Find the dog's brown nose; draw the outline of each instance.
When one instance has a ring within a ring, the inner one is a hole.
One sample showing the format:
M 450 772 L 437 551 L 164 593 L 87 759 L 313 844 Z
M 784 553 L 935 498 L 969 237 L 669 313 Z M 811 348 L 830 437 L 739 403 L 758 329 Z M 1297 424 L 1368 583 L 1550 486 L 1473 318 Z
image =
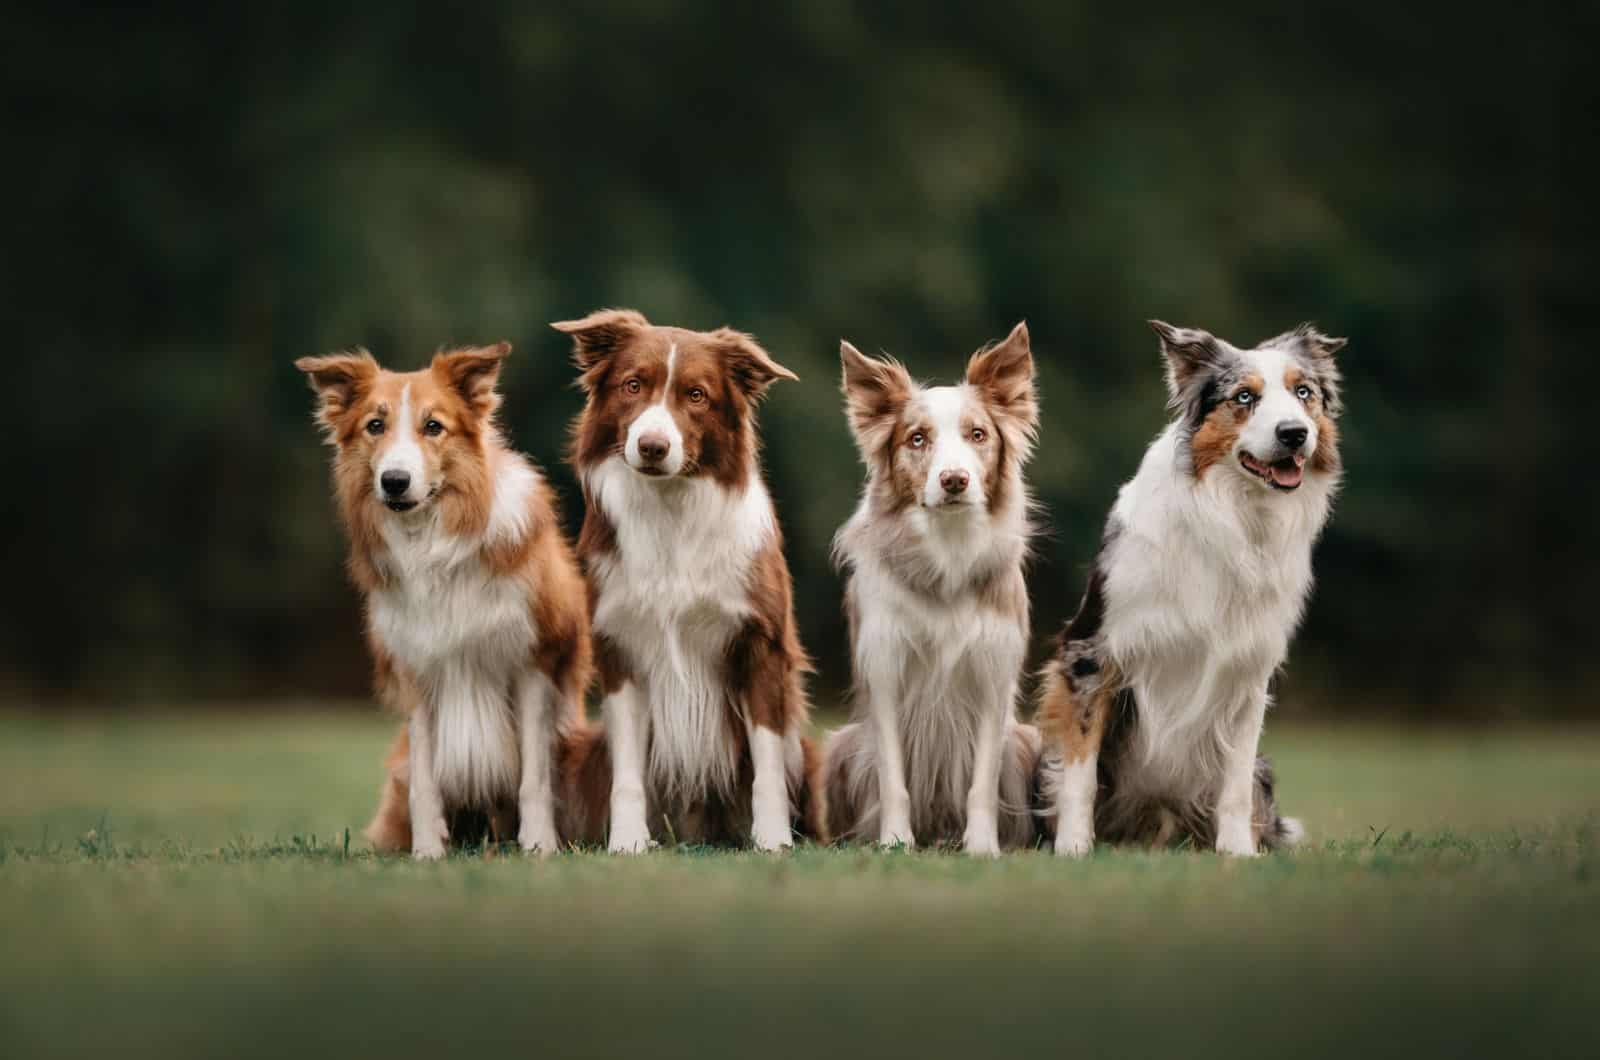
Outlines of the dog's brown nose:
M 640 457 L 647 463 L 656 464 L 665 460 L 670 450 L 670 441 L 664 433 L 656 432 L 649 432 L 641 435 L 638 440 L 637 445 Z
M 966 471 L 958 470 L 947 470 L 940 473 L 940 484 L 946 493 L 953 496 L 963 493 L 969 484 L 969 475 Z

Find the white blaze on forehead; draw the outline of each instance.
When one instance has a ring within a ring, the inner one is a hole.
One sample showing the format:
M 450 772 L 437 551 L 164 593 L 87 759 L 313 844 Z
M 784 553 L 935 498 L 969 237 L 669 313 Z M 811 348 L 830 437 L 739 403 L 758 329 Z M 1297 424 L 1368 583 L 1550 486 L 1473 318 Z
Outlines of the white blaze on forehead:
M 939 479 L 942 472 L 956 470 L 968 473 L 969 483 L 965 499 L 976 502 L 983 501 L 982 461 L 963 426 L 963 418 L 968 408 L 968 395 L 963 387 L 948 386 L 925 389 L 921 395 L 921 401 L 933 431 L 933 449 L 923 490 L 923 502 L 930 506 L 942 504 L 947 496 Z
M 411 484 L 404 498 L 415 499 L 427 491 L 423 455 L 417 439 L 411 403 L 411 383 L 406 383 L 402 390 L 399 409 L 386 425 L 391 437 L 381 456 L 376 470 L 377 488 L 382 491 L 381 476 L 390 471 L 403 471 L 411 476 Z
M 1251 372 L 1259 375 L 1262 381 L 1262 390 L 1256 406 L 1240 435 L 1242 449 L 1262 459 L 1279 446 L 1276 435 L 1278 427 L 1285 424 L 1303 427 L 1308 430 L 1307 453 L 1314 451 L 1317 438 L 1316 427 L 1305 405 L 1286 383 L 1286 375 L 1295 363 L 1287 351 L 1272 346 L 1246 351 L 1244 358 Z
M 675 342 L 668 350 L 666 379 L 660 400 L 650 406 L 633 421 L 628 430 L 624 448 L 624 459 L 635 469 L 646 465 L 638 450 L 639 439 L 646 433 L 660 433 L 668 440 L 669 449 L 665 460 L 656 466 L 668 475 L 675 475 L 683 468 L 684 452 L 682 433 L 666 405 L 672 393 L 677 350 Z

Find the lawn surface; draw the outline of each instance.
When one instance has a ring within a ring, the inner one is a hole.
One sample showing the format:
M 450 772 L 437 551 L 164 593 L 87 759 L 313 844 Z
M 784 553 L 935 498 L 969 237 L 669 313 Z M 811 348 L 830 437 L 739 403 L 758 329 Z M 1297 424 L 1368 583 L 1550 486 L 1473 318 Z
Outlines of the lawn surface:
M 1398 730 L 1361 726 L 1268 725 L 1283 803 L 1312 830 L 1307 849 L 1242 864 L 1194 852 L 1101 851 L 1079 863 L 1030 852 L 983 864 L 953 854 L 806 850 L 782 857 L 670 848 L 636 860 L 577 853 L 541 860 L 477 854 L 430 866 L 368 856 L 358 834 L 371 806 L 390 726 L 374 716 L 298 714 L 129 718 L 0 715 L 0 1057 L 112 1054 L 130 1056 L 458 1055 L 484 1046 L 534 1055 L 845 1055 L 1600 1056 L 1600 729 Z

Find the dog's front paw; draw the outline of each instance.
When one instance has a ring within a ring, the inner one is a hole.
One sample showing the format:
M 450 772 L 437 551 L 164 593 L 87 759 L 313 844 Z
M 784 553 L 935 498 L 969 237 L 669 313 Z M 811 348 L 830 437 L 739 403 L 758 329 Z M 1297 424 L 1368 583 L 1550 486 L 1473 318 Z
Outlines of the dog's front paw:
M 526 822 L 520 827 L 518 842 L 524 852 L 547 854 L 560 850 L 560 842 L 553 824 L 545 824 L 538 826 L 531 826 Z
M 415 860 L 430 861 L 442 859 L 445 855 L 448 838 L 448 828 L 443 820 L 439 819 L 430 826 L 420 825 L 413 829 L 412 844 L 412 855 Z
M 757 822 L 752 831 L 752 840 L 757 849 L 766 852 L 779 851 L 793 846 L 793 836 L 788 821 L 764 823 Z
M 1241 821 L 1224 821 L 1219 828 L 1215 849 L 1220 854 L 1239 857 L 1254 857 L 1259 855 L 1258 845 L 1248 820 Z
M 1082 833 L 1074 831 L 1063 830 L 1058 832 L 1053 849 L 1058 856 L 1083 857 L 1092 853 L 1094 845 L 1092 834 Z
M 608 843 L 608 852 L 615 854 L 637 854 L 646 852 L 654 845 L 646 828 L 641 824 L 633 826 L 613 826 Z
M 436 839 L 429 839 L 422 837 L 414 837 L 412 855 L 415 860 L 422 861 L 435 861 L 444 858 L 446 851 L 444 843 Z
M 976 830 L 969 828 L 966 832 L 963 839 L 963 849 L 969 856 L 980 857 L 999 858 L 1001 851 L 997 836 L 992 829 L 984 830 Z
M 878 844 L 886 848 L 901 847 L 909 850 L 915 847 L 914 837 L 909 821 L 891 822 L 886 820 L 880 829 Z

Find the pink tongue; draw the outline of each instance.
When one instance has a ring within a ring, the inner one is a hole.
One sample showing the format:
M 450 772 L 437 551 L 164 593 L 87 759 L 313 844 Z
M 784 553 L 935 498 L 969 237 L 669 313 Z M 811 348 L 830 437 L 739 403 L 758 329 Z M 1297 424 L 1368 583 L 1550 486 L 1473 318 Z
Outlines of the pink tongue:
M 1284 487 L 1291 487 L 1298 486 L 1303 478 L 1303 468 L 1298 461 L 1292 464 L 1274 464 L 1268 469 L 1275 484 Z

